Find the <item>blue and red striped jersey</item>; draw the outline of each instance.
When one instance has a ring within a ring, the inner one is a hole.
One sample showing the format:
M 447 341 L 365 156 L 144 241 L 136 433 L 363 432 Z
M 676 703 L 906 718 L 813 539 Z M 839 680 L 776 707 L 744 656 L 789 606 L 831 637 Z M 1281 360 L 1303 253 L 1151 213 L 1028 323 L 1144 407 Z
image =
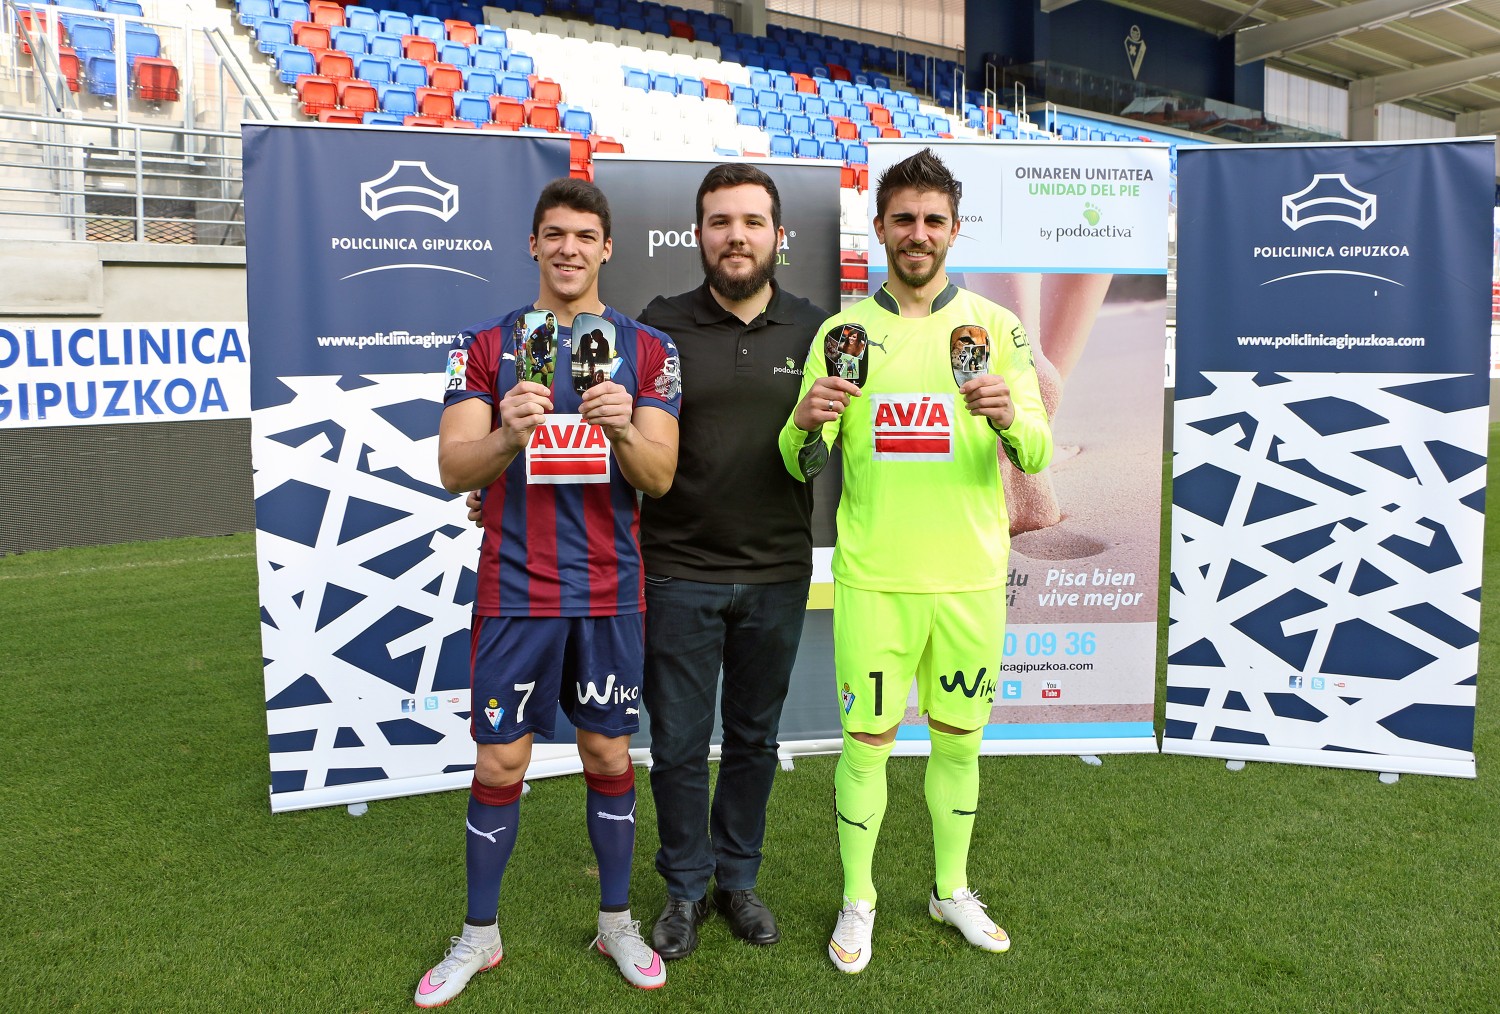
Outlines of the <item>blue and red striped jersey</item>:
M 580 398 L 570 380 L 572 335 L 570 327 L 556 328 L 556 372 L 552 387 L 553 411 L 534 432 L 528 448 L 483 493 L 483 531 L 475 606 L 476 614 L 487 616 L 606 616 L 641 612 L 644 608 L 644 574 L 639 546 L 639 495 L 621 474 L 602 429 L 583 422 L 579 413 Z M 467 330 L 462 346 L 449 352 L 444 407 L 474 396 L 491 405 L 492 429 L 499 425 L 498 403 L 516 382 L 517 321 L 533 308 L 525 307 Z M 610 379 L 631 391 L 636 407 L 648 406 L 678 416 L 681 392 L 678 352 L 669 336 L 607 307 L 603 316 L 614 325 L 617 364 Z

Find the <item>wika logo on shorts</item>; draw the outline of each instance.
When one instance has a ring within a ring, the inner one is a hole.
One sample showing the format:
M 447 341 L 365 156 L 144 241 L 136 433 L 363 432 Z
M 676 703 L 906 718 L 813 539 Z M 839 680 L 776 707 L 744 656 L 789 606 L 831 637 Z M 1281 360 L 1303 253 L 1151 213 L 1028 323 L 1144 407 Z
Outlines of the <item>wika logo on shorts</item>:
M 554 414 L 546 416 L 543 423 L 534 430 L 526 454 L 526 475 L 528 483 L 538 484 L 608 483 L 610 476 L 610 445 L 601 428 L 584 422 L 580 414 Z
M 959 688 L 966 697 L 971 699 L 980 694 L 992 700 L 995 692 L 995 680 L 986 678 L 987 667 L 981 667 L 972 679 L 972 683 L 967 679 L 963 670 L 957 670 L 950 676 L 946 674 L 940 676 L 939 681 L 944 691 L 949 693 Z
M 616 686 L 616 674 L 609 673 L 602 690 L 598 689 L 592 680 L 576 686 L 578 703 L 619 704 L 638 701 L 639 697 L 639 688 L 624 685 Z
M 954 396 L 950 393 L 937 394 L 885 394 L 872 396 L 874 460 L 945 461 L 953 459 L 953 428 Z

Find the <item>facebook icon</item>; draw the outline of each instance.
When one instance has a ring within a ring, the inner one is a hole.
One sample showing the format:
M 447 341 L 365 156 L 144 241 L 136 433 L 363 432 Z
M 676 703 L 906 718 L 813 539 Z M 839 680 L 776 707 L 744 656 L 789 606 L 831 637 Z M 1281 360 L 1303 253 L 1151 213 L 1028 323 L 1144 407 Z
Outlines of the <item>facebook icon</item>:
M 401 705 L 401 709 L 402 713 L 412 713 L 417 710 L 415 698 L 407 698 L 402 700 Z

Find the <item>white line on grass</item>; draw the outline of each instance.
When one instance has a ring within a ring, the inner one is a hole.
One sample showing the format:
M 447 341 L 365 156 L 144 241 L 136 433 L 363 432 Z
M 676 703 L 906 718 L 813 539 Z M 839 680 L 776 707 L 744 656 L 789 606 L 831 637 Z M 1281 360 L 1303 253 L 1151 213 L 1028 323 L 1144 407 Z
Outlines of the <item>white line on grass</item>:
M 132 562 L 84 567 L 69 570 L 47 571 L 19 574 L 8 574 L 0 573 L 0 581 L 8 580 L 42 578 L 49 579 L 101 572 L 164 567 L 254 557 L 254 552 L 244 552 L 167 560 Z

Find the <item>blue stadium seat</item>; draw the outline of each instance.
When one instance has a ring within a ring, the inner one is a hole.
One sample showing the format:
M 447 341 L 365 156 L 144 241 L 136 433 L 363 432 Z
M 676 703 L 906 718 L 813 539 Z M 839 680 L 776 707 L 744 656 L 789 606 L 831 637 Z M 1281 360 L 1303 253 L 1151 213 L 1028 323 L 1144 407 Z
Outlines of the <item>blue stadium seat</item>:
M 392 60 L 388 57 L 367 55 L 355 58 L 356 76 L 362 79 L 376 84 L 389 83 L 392 78 Z
M 795 157 L 802 158 L 816 158 L 820 157 L 821 142 L 809 136 L 797 138 L 795 153 Z
M 413 88 L 418 87 L 426 87 L 428 78 L 427 69 L 422 63 L 412 60 L 401 59 L 392 62 L 392 81 L 397 84 Z
M 400 126 L 404 124 L 405 114 L 386 112 L 367 112 L 363 114 L 363 125 L 391 125 Z
M 790 158 L 795 156 L 795 143 L 793 138 L 786 134 L 770 134 L 770 156 L 776 158 Z
M 821 139 L 835 137 L 835 129 L 833 121 L 826 117 L 821 116 L 813 119 L 813 135 Z
M 679 82 L 676 75 L 666 72 L 650 71 L 650 90 L 656 92 L 663 92 L 674 95 L 679 92 Z
M 479 125 L 490 122 L 490 104 L 488 96 L 466 91 L 462 91 L 454 93 L 455 118 L 464 119 Z
M 103 97 L 117 96 L 120 76 L 118 72 L 119 65 L 112 55 L 90 55 L 84 64 L 88 90 L 90 94 Z
M 379 16 L 375 10 L 369 7 L 354 5 L 350 5 L 345 8 L 345 26 L 373 34 L 381 30 Z
M 529 77 L 534 73 L 534 62 L 531 56 L 517 51 L 511 51 L 507 57 L 506 66 L 507 71 Z
M 796 93 L 795 80 L 787 73 L 773 69 L 770 71 L 771 77 L 771 87 L 778 92 L 787 93 Z
M 561 127 L 564 132 L 579 134 L 586 137 L 593 133 L 592 114 L 585 109 L 569 107 L 562 112 Z
M 256 23 L 255 34 L 259 51 L 263 53 L 273 55 L 282 48 L 292 44 L 292 22 L 268 17 Z
M 856 103 L 851 105 L 849 111 L 849 118 L 858 123 L 863 124 L 867 124 L 871 122 L 871 118 L 869 110 L 865 103 Z
M 859 126 L 859 137 L 861 141 L 864 141 L 880 137 L 881 131 L 879 127 L 870 123 L 866 123 Z
M 331 48 L 344 51 L 352 56 L 357 56 L 368 52 L 369 34 L 357 29 L 333 27 L 330 36 Z
M 650 74 L 646 71 L 634 68 L 626 67 L 624 71 L 624 85 L 628 88 L 634 88 L 644 91 L 650 92 Z
M 701 98 L 705 97 L 705 87 L 702 79 L 683 76 L 679 80 L 679 94 Z
M 765 89 L 771 89 L 772 85 L 770 73 L 768 71 L 752 69 L 750 75 L 750 86 L 758 91 Z
M 891 111 L 891 119 L 892 125 L 905 131 L 909 129 L 913 126 L 913 122 L 911 114 L 901 110 Z
M 293 84 L 299 75 L 316 73 L 316 61 L 311 51 L 304 47 L 290 45 L 282 48 L 276 55 L 275 60 L 279 79 L 285 84 Z
M 464 78 L 465 89 L 476 94 L 488 95 L 497 93 L 499 89 L 499 72 L 492 69 L 465 66 L 460 68 Z
M 506 51 L 500 48 L 482 44 L 471 47 L 471 58 L 473 67 L 493 71 L 498 73 L 504 71 L 506 67 Z
M 821 139 L 820 144 L 820 157 L 842 162 L 846 160 L 845 144 L 837 139 Z
M 238 20 L 240 24 L 249 27 L 255 26 L 260 20 L 273 17 L 271 0 L 242 0 L 238 13 Z
M 910 117 L 910 125 L 918 130 L 925 131 L 929 131 L 933 128 L 930 117 L 924 114 L 917 114 Z
M 761 115 L 758 110 L 752 107 L 739 106 L 737 114 L 737 122 L 739 125 L 750 126 L 758 128 L 761 126 Z
M 461 67 L 469 66 L 472 59 L 470 47 L 464 44 L 450 41 L 438 44 L 438 61 Z
M 761 128 L 768 133 L 786 134 L 788 130 L 788 114 L 777 110 L 766 110 L 762 114 Z
M 801 93 L 795 92 L 780 92 L 780 108 L 789 114 L 800 113 L 804 111 L 805 96 Z
M 404 49 L 401 36 L 385 32 L 371 34 L 368 43 L 368 51 L 370 55 L 383 57 L 391 59 L 401 59 L 404 55 Z
M 140 17 L 144 14 L 142 5 L 134 0 L 103 0 L 99 9 L 106 13 L 115 13 Z
M 787 132 L 798 138 L 811 137 L 813 133 L 811 117 L 804 113 L 796 113 L 789 116 Z
M 294 22 L 310 20 L 310 10 L 307 0 L 277 0 L 275 7 L 276 17 Z
M 531 98 L 530 82 L 527 76 L 507 72 L 500 82 L 500 94 L 505 97 L 518 99 L 523 101 Z
M 740 107 L 755 106 L 755 90 L 748 85 L 736 84 L 731 87 L 731 100 L 734 105 Z
M 848 118 L 849 114 L 849 105 L 841 100 L 834 100 L 827 103 L 826 115 L 833 117 Z
M 848 163 L 859 165 L 868 163 L 867 147 L 863 144 L 856 144 L 852 143 L 845 146 L 845 159 Z
M 386 84 L 377 86 L 382 111 L 403 115 L 415 115 L 417 108 L 415 89 L 411 87 L 398 84 Z
M 413 33 L 411 16 L 401 11 L 388 9 L 379 11 L 380 31 L 393 34 L 399 37 Z
M 931 129 L 935 132 L 940 133 L 951 133 L 952 129 L 949 119 L 945 117 L 933 116 L 931 119 Z
M 756 92 L 756 106 L 763 111 L 775 110 L 780 108 L 781 94 L 771 89 L 761 89 Z
M 425 15 L 417 15 L 412 18 L 413 28 L 413 34 L 421 35 L 440 43 L 447 40 L 446 29 L 441 19 Z
M 477 26 L 478 40 L 480 45 L 487 47 L 493 47 L 503 50 L 508 50 L 508 38 L 504 28 L 493 26 Z

